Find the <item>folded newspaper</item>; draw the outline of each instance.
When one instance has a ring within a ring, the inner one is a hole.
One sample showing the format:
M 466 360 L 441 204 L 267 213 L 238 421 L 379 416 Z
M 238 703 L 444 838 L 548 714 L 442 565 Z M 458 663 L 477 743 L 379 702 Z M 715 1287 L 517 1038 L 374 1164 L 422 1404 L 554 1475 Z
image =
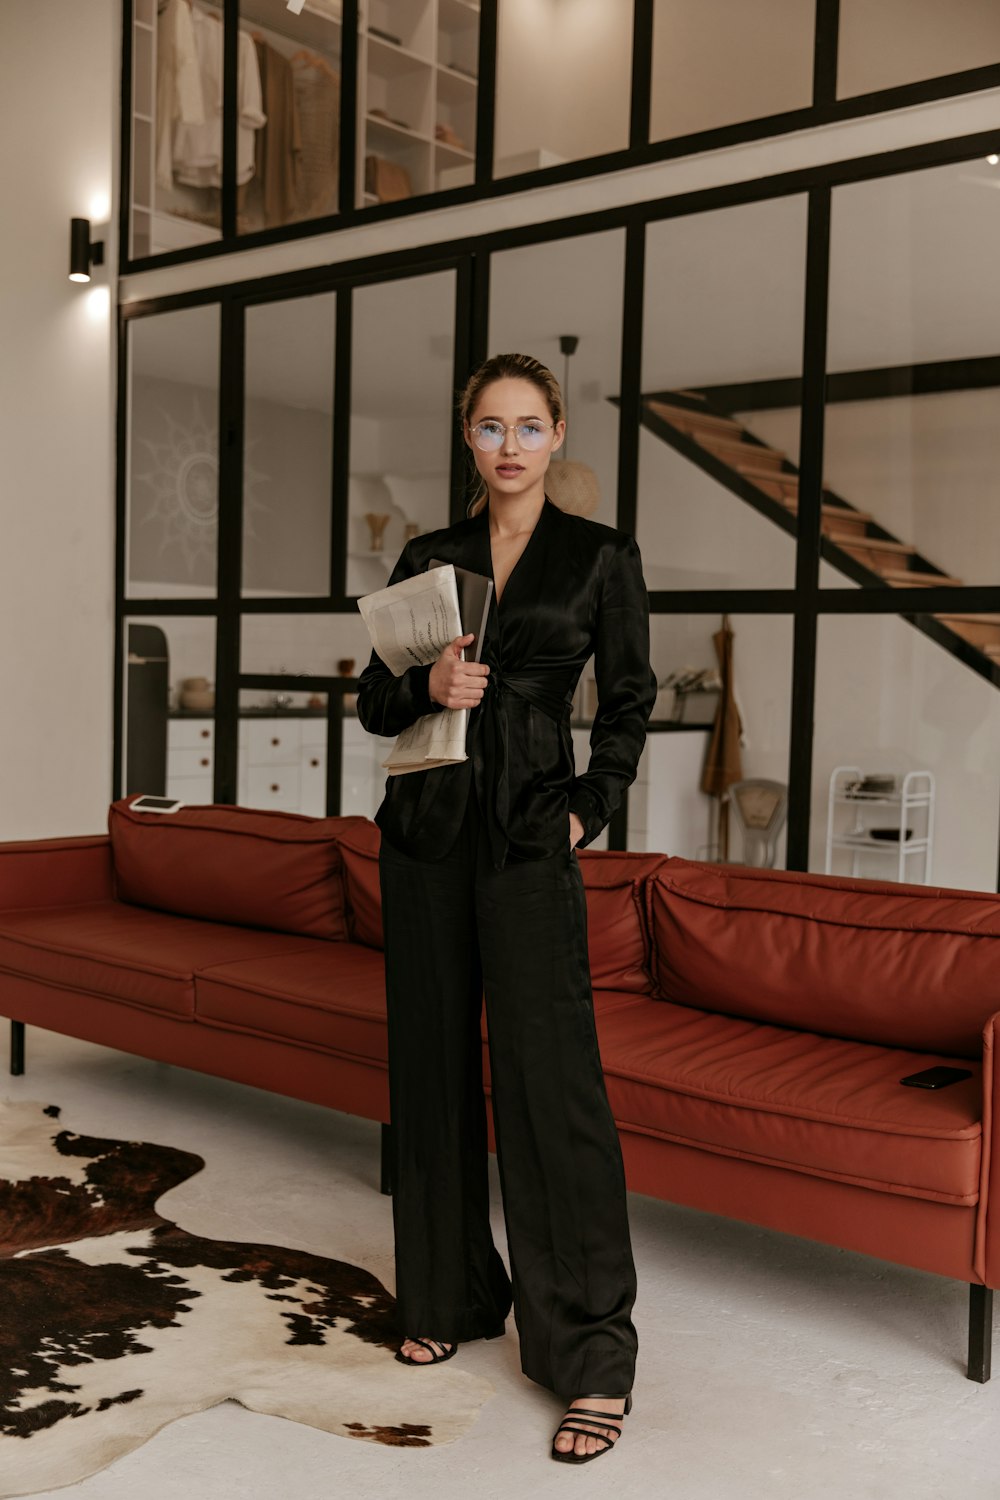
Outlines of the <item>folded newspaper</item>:
M 358 606 L 376 652 L 396 677 L 402 675 L 408 668 L 434 662 L 453 639 L 463 633 L 457 581 L 453 563 L 435 567 L 358 599 Z M 444 709 L 423 716 L 399 734 L 389 755 L 381 764 L 391 776 L 465 761 L 469 709 Z M 467 658 L 464 647 L 460 659 Z

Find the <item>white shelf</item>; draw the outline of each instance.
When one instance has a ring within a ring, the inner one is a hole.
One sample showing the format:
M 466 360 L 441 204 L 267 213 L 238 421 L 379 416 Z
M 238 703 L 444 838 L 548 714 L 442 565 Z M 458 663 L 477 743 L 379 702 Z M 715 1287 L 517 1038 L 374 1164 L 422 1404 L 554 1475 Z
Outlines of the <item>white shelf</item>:
M 367 156 L 377 155 L 405 170 L 414 198 L 443 189 L 442 174 L 457 173 L 468 182 L 474 167 L 478 80 L 472 71 L 477 68 L 480 7 L 471 0 L 407 0 L 406 6 L 385 0 L 361 0 L 359 36 L 358 115 L 360 122 L 357 166 L 358 204 L 375 204 L 381 200 L 365 190 Z M 450 128 L 462 143 L 461 147 L 438 139 L 436 131 L 439 124 Z M 370 31 L 373 24 L 399 37 L 397 43 Z M 404 125 L 371 113 L 376 106 Z
M 899 790 L 847 793 L 846 787 L 864 779 L 864 773 L 859 766 L 837 766 L 831 773 L 829 785 L 825 869 L 827 874 L 841 873 L 834 870 L 834 851 L 851 851 L 851 876 L 862 878 L 861 857 L 864 852 L 890 855 L 896 862 L 898 881 L 912 882 L 913 878 L 907 865 L 907 857 L 916 854 L 923 857 L 922 883 L 930 884 L 933 851 L 935 780 L 931 771 L 909 771 L 897 777 Z M 865 809 L 895 809 L 899 817 L 898 838 L 874 839 L 865 821 Z M 850 807 L 853 812 L 853 825 L 846 824 L 842 809 Z M 883 865 L 879 874 L 885 878 Z
M 879 852 L 888 852 L 899 855 L 899 840 L 881 840 L 862 836 L 854 837 L 834 837 L 831 842 L 836 847 L 873 849 Z M 928 845 L 927 839 L 902 840 L 902 850 L 904 854 L 926 849 Z
M 388 78 L 395 78 L 418 69 L 431 70 L 435 65 L 432 59 L 400 45 L 370 33 L 368 33 L 368 67 Z
M 365 117 L 367 126 L 376 132 L 384 131 L 392 135 L 397 135 L 411 141 L 417 141 L 427 144 L 439 144 L 429 136 L 379 116 L 369 114 Z
M 473 153 L 453 146 L 446 142 L 439 140 L 435 140 L 434 144 L 438 152 L 456 162 L 474 162 L 475 159 Z

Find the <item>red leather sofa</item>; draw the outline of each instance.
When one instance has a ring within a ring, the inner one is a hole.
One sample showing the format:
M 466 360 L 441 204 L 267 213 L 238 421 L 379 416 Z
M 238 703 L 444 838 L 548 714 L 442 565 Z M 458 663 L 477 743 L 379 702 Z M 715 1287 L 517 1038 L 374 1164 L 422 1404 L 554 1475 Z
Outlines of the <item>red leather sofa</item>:
M 699 863 L 659 855 L 581 850 L 578 854 L 587 894 L 590 959 L 601 1053 L 631 1189 L 961 1280 L 970 1285 L 968 1375 L 989 1379 L 992 1293 L 1000 1281 L 1000 898 L 985 894 Z M 388 1122 L 384 980 L 378 872 L 379 829 L 365 817 L 317 819 L 228 807 L 187 808 L 171 816 L 139 814 L 120 801 L 109 810 L 109 835 L 0 844 L 0 1013 L 12 1018 L 12 1073 L 23 1073 L 26 1023 L 382 1121 Z M 972 1077 L 935 1092 L 900 1085 L 901 1078 L 938 1062 L 967 1068 Z M 490 1088 L 484 1019 L 484 1079 Z

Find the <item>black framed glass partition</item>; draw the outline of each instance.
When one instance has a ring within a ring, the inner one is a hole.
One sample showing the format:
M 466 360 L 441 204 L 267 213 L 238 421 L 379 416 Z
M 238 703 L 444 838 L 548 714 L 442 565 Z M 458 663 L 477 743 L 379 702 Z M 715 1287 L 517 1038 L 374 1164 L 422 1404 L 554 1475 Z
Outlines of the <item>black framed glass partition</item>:
M 997 887 L 997 833 L 1000 817 L 1000 671 L 992 682 L 900 615 L 841 614 L 821 616 L 818 624 L 810 869 L 877 880 L 896 879 L 945 887 L 995 891 Z M 983 621 L 1000 638 L 1000 626 Z
M 759 819 L 775 782 L 788 799 L 789 819 L 771 853 L 779 867 L 825 869 L 832 773 L 845 768 L 858 779 L 933 773 L 936 823 L 933 882 L 983 890 L 997 884 L 1000 603 L 992 504 L 993 329 L 979 242 L 990 238 L 989 139 L 976 137 L 870 162 L 814 168 L 808 182 L 716 188 L 676 204 L 659 201 L 481 235 L 441 249 L 433 246 L 122 308 L 119 593 L 121 663 L 116 788 L 124 786 L 136 704 L 167 658 L 155 744 L 168 751 L 171 778 L 211 773 L 215 795 L 304 810 L 374 812 L 383 793 L 386 744 L 364 734 L 355 714 L 356 677 L 370 650 L 355 598 L 383 584 L 406 539 L 462 516 L 466 494 L 455 403 L 466 375 L 486 354 L 514 346 L 543 359 L 564 379 L 560 337 L 578 339 L 569 361 L 570 456 L 595 474 L 599 501 L 589 514 L 638 536 L 651 598 L 652 657 L 660 689 L 638 778 L 599 847 L 666 847 L 694 858 L 745 858 L 741 827 L 731 808 L 723 847 L 718 801 L 703 784 L 721 629 L 732 629 L 735 697 L 744 726 L 739 779 L 759 784 L 748 807 Z M 861 484 L 889 475 L 921 542 L 935 525 L 943 547 L 968 549 L 962 571 L 895 588 L 837 567 L 826 552 L 831 505 L 845 522 L 844 496 L 823 490 L 848 467 Z M 146 524 L 139 496 L 162 492 L 177 509 L 179 480 L 202 465 L 195 484 L 217 539 L 190 574 L 176 538 L 150 561 L 135 540 Z M 862 847 L 837 843 L 835 873 L 887 870 L 921 870 L 914 827 L 883 854 L 894 825 L 884 803 L 880 831 Z M 573 715 L 573 745 L 583 765 L 596 703 L 585 671 Z M 189 726 L 200 716 L 209 737 L 171 747 L 162 719 Z M 136 461 L 177 429 L 154 468 L 166 476 L 157 491 Z M 877 384 L 910 350 L 910 387 L 885 393 Z M 212 423 L 228 436 L 189 443 L 198 408 Z M 856 813 L 850 799 L 835 802 L 837 820 Z M 912 409 L 933 396 L 926 422 Z
M 618 228 L 601 234 L 582 235 L 495 252 L 490 259 L 489 353 L 528 352 L 550 368 L 561 385 L 567 412 L 566 440 L 550 464 L 547 489 L 552 498 L 608 524 L 616 524 L 620 417 L 617 402 L 621 372 L 621 311 L 624 297 L 625 231 Z
M 220 0 L 131 0 L 131 209 L 129 255 L 133 259 L 189 249 L 219 240 L 222 234 L 223 106 L 224 17 Z
M 824 586 L 841 587 L 854 583 L 866 588 L 997 585 L 1000 577 L 1000 304 L 987 290 L 993 278 L 1000 168 L 983 157 L 879 180 L 838 185 L 832 192 L 827 396 L 824 451 Z
M 629 145 L 633 18 L 631 5 L 610 5 L 601 0 L 579 0 L 571 6 L 560 0 L 498 0 L 494 175 L 500 178 L 624 150 Z
M 1000 24 L 992 0 L 956 0 L 942 29 L 939 8 L 896 0 L 748 0 L 736 7 L 721 0 L 306 0 L 296 12 L 280 0 L 124 0 L 122 156 L 124 178 L 119 258 L 124 271 L 342 227 L 374 215 L 382 217 L 600 173 L 1000 85 Z
M 454 415 L 455 272 L 449 270 L 362 285 L 353 293 L 350 419 L 350 466 L 346 594 L 353 598 L 383 586 L 407 538 L 448 524 Z
M 125 355 L 128 369 L 125 588 L 129 598 L 205 598 L 215 596 L 218 552 L 219 462 L 218 414 L 220 314 L 218 305 L 206 304 L 128 322 Z
M 650 140 L 656 142 L 805 109 L 812 103 L 816 13 L 814 7 L 797 0 L 743 0 L 736 6 L 729 0 L 654 0 Z
M 236 233 L 249 234 L 337 214 L 339 206 L 343 32 L 342 0 L 308 0 L 296 14 L 279 0 L 239 0 L 237 74 Z
M 174 797 L 193 805 L 213 802 L 216 735 L 215 697 L 216 661 L 216 622 L 213 616 L 169 615 L 135 615 L 122 621 L 124 663 L 121 711 L 121 779 L 114 796 L 144 794 Z
M 840 99 L 985 67 L 1000 61 L 1000 9 L 989 0 L 949 0 L 946 14 L 938 4 L 906 0 L 839 0 L 839 29 L 837 92 Z
M 244 445 L 242 472 L 242 590 L 245 597 L 320 596 L 331 593 L 333 469 L 335 461 L 333 420 L 337 293 L 327 292 L 250 304 L 245 312 Z
M 646 230 L 637 532 L 650 588 L 789 588 L 795 578 L 807 213 L 807 196 L 796 194 L 651 223 Z
M 361 5 L 358 52 L 358 142 L 357 206 L 362 207 L 472 186 L 475 168 L 480 9 L 477 0 L 370 0 Z

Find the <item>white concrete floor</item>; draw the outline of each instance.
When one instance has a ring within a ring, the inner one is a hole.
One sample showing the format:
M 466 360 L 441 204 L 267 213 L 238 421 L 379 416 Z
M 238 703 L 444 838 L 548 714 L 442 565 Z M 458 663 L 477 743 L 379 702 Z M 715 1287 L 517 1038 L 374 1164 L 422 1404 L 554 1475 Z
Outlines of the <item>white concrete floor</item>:
M 563 1404 L 520 1374 L 513 1317 L 504 1340 L 466 1345 L 455 1358 L 493 1382 L 496 1392 L 464 1439 L 424 1450 L 395 1449 L 339 1438 L 294 1422 L 256 1415 L 231 1400 L 163 1429 L 141 1448 L 86 1481 L 51 1492 L 54 1500 L 337 1500 L 410 1496 L 454 1500 L 615 1494 L 616 1500 L 835 1500 L 997 1500 L 1000 1495 L 1000 1373 L 984 1387 L 964 1379 L 967 1291 L 963 1285 L 632 1194 L 629 1209 L 640 1290 L 634 1313 L 640 1346 L 633 1407 L 616 1450 L 583 1467 L 556 1465 L 547 1453 Z M 61 1104 L 64 1124 L 78 1132 L 160 1142 L 203 1155 L 206 1170 L 161 1197 L 157 1212 L 201 1235 L 287 1244 L 361 1264 L 393 1289 L 391 1200 L 378 1192 L 379 1127 L 355 1118 L 29 1028 L 25 1076 L 0 1075 L 0 1094 Z M 496 1166 L 491 1156 L 495 1241 L 507 1260 Z

